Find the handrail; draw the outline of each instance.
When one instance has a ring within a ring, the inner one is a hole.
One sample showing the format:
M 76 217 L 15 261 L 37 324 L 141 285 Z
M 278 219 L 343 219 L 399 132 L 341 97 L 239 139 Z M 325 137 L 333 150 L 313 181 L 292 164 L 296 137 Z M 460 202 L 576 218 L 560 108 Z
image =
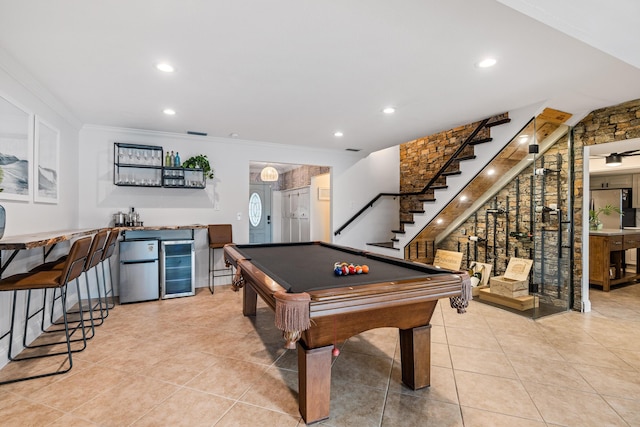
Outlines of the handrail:
M 336 236 L 357 218 L 368 209 L 373 207 L 373 204 L 382 197 L 391 197 L 414 196 L 426 193 L 435 182 L 446 170 L 457 157 L 487 124 L 491 118 L 488 118 L 483 120 L 475 130 L 471 133 L 454 153 L 436 173 L 422 190 L 418 192 L 394 193 L 380 193 L 376 196 L 333 233 Z

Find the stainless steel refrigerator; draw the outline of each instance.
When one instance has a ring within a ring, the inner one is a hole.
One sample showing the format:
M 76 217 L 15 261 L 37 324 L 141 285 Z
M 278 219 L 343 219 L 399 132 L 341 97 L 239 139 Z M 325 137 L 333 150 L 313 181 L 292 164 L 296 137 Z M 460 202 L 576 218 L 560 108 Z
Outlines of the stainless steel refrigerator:
M 635 208 L 631 208 L 632 198 L 631 189 L 626 188 L 623 189 L 594 190 L 590 192 L 590 209 L 596 209 L 609 205 L 617 207 L 623 212 L 622 216 L 615 213 L 608 215 L 600 215 L 599 217 L 602 223 L 604 229 L 621 229 L 624 227 L 632 227 L 636 226 L 635 216 Z

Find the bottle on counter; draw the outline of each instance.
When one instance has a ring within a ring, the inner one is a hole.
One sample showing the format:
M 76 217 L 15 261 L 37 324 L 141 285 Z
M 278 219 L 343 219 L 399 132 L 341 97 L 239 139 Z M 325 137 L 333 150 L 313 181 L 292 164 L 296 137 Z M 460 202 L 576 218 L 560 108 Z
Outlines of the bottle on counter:
M 165 166 L 170 167 L 171 165 L 170 155 L 169 151 L 166 152 L 165 161 Z
M 174 165 L 175 167 L 175 156 L 173 151 L 171 151 L 170 157 L 170 161 L 169 166 L 173 167 Z
M 175 159 L 174 167 L 180 167 L 180 163 L 181 163 L 180 157 L 178 152 L 176 152 Z

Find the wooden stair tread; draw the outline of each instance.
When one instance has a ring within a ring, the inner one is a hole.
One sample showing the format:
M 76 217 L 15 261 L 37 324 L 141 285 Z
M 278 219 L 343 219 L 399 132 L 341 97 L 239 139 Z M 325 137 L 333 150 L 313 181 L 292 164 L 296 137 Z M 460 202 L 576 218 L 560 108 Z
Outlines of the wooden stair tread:
M 499 119 L 494 121 L 488 122 L 485 126 L 486 128 L 490 128 L 496 126 L 508 123 L 510 123 L 511 119 L 509 118 L 502 118 L 504 119 Z
M 490 137 L 487 138 L 484 138 L 470 141 L 469 144 L 469 145 L 473 146 L 485 143 L 490 142 L 494 139 Z

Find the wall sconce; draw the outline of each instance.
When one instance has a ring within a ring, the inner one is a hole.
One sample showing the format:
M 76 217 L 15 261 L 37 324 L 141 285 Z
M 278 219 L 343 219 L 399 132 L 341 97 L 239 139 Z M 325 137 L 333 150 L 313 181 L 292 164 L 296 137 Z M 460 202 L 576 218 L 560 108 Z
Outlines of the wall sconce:
M 262 181 L 269 182 L 277 181 L 279 176 L 278 172 L 274 167 L 268 166 L 267 165 L 261 172 L 260 176 Z

